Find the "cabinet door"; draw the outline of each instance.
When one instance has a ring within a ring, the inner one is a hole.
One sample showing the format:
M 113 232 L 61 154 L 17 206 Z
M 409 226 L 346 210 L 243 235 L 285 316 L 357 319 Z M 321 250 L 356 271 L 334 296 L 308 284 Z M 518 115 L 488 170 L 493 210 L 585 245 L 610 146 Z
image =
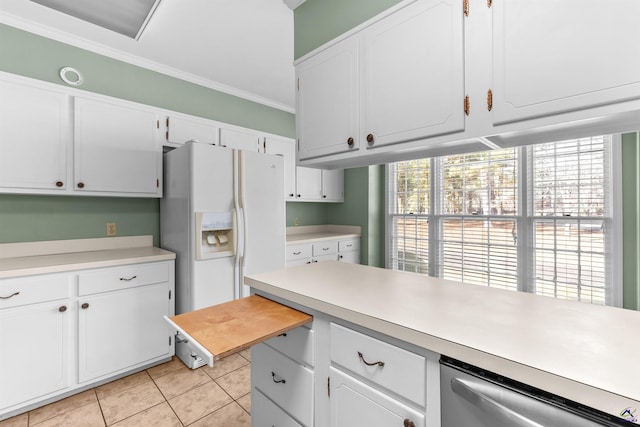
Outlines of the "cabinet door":
M 69 340 L 71 311 L 67 300 L 23 306 L 19 308 L 0 310 L 0 409 L 38 398 L 63 389 L 70 385 L 69 376 Z
M 75 98 L 74 173 L 74 188 L 79 191 L 128 193 L 161 196 L 160 176 L 161 148 L 157 141 L 158 123 L 155 111 L 127 103 L 120 103 L 81 98 Z
M 309 201 L 317 201 L 322 200 L 322 170 L 313 168 L 301 167 L 297 167 L 296 171 L 297 177 L 297 191 L 296 198 L 299 199 Z
M 298 81 L 297 112 L 296 116 L 299 145 L 299 159 L 305 159 L 358 149 L 359 142 L 358 135 L 358 42 L 356 38 L 350 38 L 327 49 L 299 65 L 297 71 Z
M 227 148 L 251 151 L 261 151 L 259 145 L 260 141 L 260 137 L 259 135 L 248 130 L 247 131 L 223 128 L 220 131 L 220 145 Z
M 425 426 L 425 415 L 414 410 L 381 392 L 332 367 L 330 371 L 331 427 L 345 427 L 360 426 L 377 427 L 406 426 L 405 420 L 412 421 L 416 427 Z
M 493 105 L 493 122 L 497 124 L 545 116 L 628 100 L 640 98 L 640 57 L 636 43 L 640 38 L 640 28 L 637 24 L 637 18 L 640 14 L 640 2 L 632 0 L 620 0 L 603 3 L 595 0 L 542 0 L 533 2 L 519 1 L 494 2 L 492 6 L 493 32 L 492 42 L 493 58 L 492 75 Z
M 78 301 L 79 323 L 79 381 L 84 382 L 134 366 L 170 354 L 169 334 L 162 317 L 169 314 L 169 289 L 167 283 L 143 286 L 122 291 L 99 294 L 88 297 L 81 297 Z
M 70 136 L 69 97 L 64 94 L 12 82 L 0 82 L 0 187 L 5 188 L 30 189 L 65 189 L 67 185 L 67 172 L 66 168 L 67 146 Z
M 284 158 L 284 170 L 285 200 L 294 200 L 296 195 L 296 144 L 294 139 L 279 139 L 271 137 L 267 137 L 265 141 L 265 152 L 268 154 L 282 155 Z
M 322 196 L 323 200 L 334 202 L 344 202 L 344 169 L 337 169 L 335 170 L 322 170 Z
M 214 145 L 218 144 L 218 138 L 219 128 L 212 122 L 207 120 L 194 117 L 170 116 L 165 119 L 166 132 L 165 133 L 165 141 L 169 143 L 182 144 L 190 141 Z
M 338 257 L 338 261 L 343 262 L 358 264 L 360 263 L 360 252 L 358 251 L 353 251 L 349 252 L 343 252 L 339 253 Z
M 362 97 L 361 136 L 368 148 L 463 131 L 465 126 L 463 103 L 464 97 L 463 2 L 458 0 L 429 0 L 414 3 L 372 26 L 363 33 Z

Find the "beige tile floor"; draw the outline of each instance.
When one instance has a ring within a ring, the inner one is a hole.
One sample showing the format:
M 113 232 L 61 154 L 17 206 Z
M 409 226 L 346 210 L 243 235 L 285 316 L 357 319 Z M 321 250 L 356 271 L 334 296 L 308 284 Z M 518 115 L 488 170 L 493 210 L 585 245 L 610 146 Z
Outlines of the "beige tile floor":
M 172 427 L 190 426 L 197 427 L 234 427 L 250 426 L 250 352 L 246 350 L 216 362 L 213 369 L 207 366 L 194 370 L 189 369 L 175 356 L 171 361 L 86 391 L 0 422 L 0 427 L 70 427 L 79 426 L 83 427 L 104 426 L 131 427 L 137 426 Z

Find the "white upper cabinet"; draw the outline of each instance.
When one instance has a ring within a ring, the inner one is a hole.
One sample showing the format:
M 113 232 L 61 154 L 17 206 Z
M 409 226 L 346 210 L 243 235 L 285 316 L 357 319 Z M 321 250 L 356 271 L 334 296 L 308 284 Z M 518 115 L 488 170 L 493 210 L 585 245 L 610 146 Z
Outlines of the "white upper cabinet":
M 139 105 L 120 101 L 110 101 L 76 97 L 74 103 L 74 188 L 79 191 L 126 193 L 145 195 L 161 195 L 160 174 L 161 154 L 157 140 L 158 116 L 156 111 Z
M 355 150 L 359 148 L 358 125 L 359 104 L 358 95 L 358 49 L 359 43 L 357 39 L 347 39 L 321 52 L 298 66 L 297 71 L 298 90 L 296 119 L 299 144 L 298 158 L 306 159 L 324 155 Z
M 333 170 L 322 170 L 322 174 L 321 178 L 322 182 L 322 200 L 330 202 L 344 202 L 344 169 L 335 169 Z
M 317 201 L 322 200 L 322 170 L 320 169 L 303 167 L 297 167 L 297 189 L 296 198 L 305 201 Z
M 465 124 L 463 105 L 464 93 L 464 65 L 462 0 L 431 0 L 418 2 L 399 11 L 365 30 L 362 35 L 362 59 L 361 114 L 360 137 L 368 148 L 425 138 L 430 136 L 463 131 Z
M 259 134 L 248 129 L 238 129 L 224 128 L 224 127 L 220 129 L 220 145 L 227 148 L 251 151 L 257 152 L 261 152 L 260 145 L 260 136 Z
M 265 137 L 264 142 L 264 147 L 266 154 L 282 155 L 284 159 L 284 172 L 285 200 L 290 201 L 295 200 L 296 192 L 296 173 L 295 140 L 291 139 L 282 139 L 271 137 Z
M 214 145 L 218 145 L 219 127 L 212 121 L 191 116 L 179 115 L 171 115 L 165 118 L 164 123 L 166 128 L 164 137 L 165 143 L 181 145 L 189 141 Z
M 499 1 L 492 4 L 492 35 L 493 123 L 499 124 L 570 112 L 640 98 L 640 56 L 637 43 L 640 38 L 640 27 L 636 20 L 640 13 L 640 2 L 633 0 L 600 1 L 590 0 L 541 0 L 537 1 Z
M 8 81 L 0 81 L 0 187 L 22 191 L 33 189 L 64 190 L 69 185 L 67 178 L 67 166 L 68 144 L 70 140 L 69 122 L 70 118 L 69 96 L 63 93 L 21 83 Z

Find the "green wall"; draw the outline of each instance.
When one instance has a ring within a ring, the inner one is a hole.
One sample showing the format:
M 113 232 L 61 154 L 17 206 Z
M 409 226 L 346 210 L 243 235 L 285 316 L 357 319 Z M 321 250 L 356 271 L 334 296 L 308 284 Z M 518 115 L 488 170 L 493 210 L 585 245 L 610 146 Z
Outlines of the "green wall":
M 328 214 L 327 219 L 329 224 L 355 225 L 360 226 L 362 234 L 361 241 L 361 263 L 384 268 L 384 193 L 384 166 L 370 166 L 366 167 L 345 170 L 345 203 L 328 205 Z
M 640 133 L 629 133 L 622 136 L 622 180 L 623 228 L 623 307 L 631 309 L 640 310 L 640 287 L 638 274 L 639 262 L 639 237 L 640 187 Z
M 296 225 L 302 226 L 317 225 L 328 224 L 328 215 L 327 211 L 330 204 L 326 203 L 300 202 L 288 202 L 286 205 L 286 226 L 289 227 L 296 226 L 295 220 L 298 219 L 298 224 Z
M 295 118 L 293 114 L 220 92 L 100 55 L 5 25 L 0 24 L 0 70 L 58 84 L 64 85 L 58 74 L 63 66 L 73 66 L 83 73 L 85 81 L 81 89 L 119 98 L 290 137 L 295 137 Z M 159 244 L 159 201 L 155 199 L 138 199 L 54 196 L 0 195 L 0 243 L 102 237 L 106 237 L 106 222 L 117 222 L 118 236 L 152 234 L 155 245 Z

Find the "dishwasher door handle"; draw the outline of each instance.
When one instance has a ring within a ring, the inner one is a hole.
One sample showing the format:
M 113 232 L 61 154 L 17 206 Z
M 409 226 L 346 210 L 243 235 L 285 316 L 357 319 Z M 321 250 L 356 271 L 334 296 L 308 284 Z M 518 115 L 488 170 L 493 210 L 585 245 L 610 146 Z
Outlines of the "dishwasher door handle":
M 451 378 L 451 386 L 452 390 L 466 400 L 487 413 L 490 413 L 503 420 L 509 425 L 515 427 L 545 427 L 534 421 L 503 405 L 479 391 L 475 389 L 473 383 L 463 379 Z

